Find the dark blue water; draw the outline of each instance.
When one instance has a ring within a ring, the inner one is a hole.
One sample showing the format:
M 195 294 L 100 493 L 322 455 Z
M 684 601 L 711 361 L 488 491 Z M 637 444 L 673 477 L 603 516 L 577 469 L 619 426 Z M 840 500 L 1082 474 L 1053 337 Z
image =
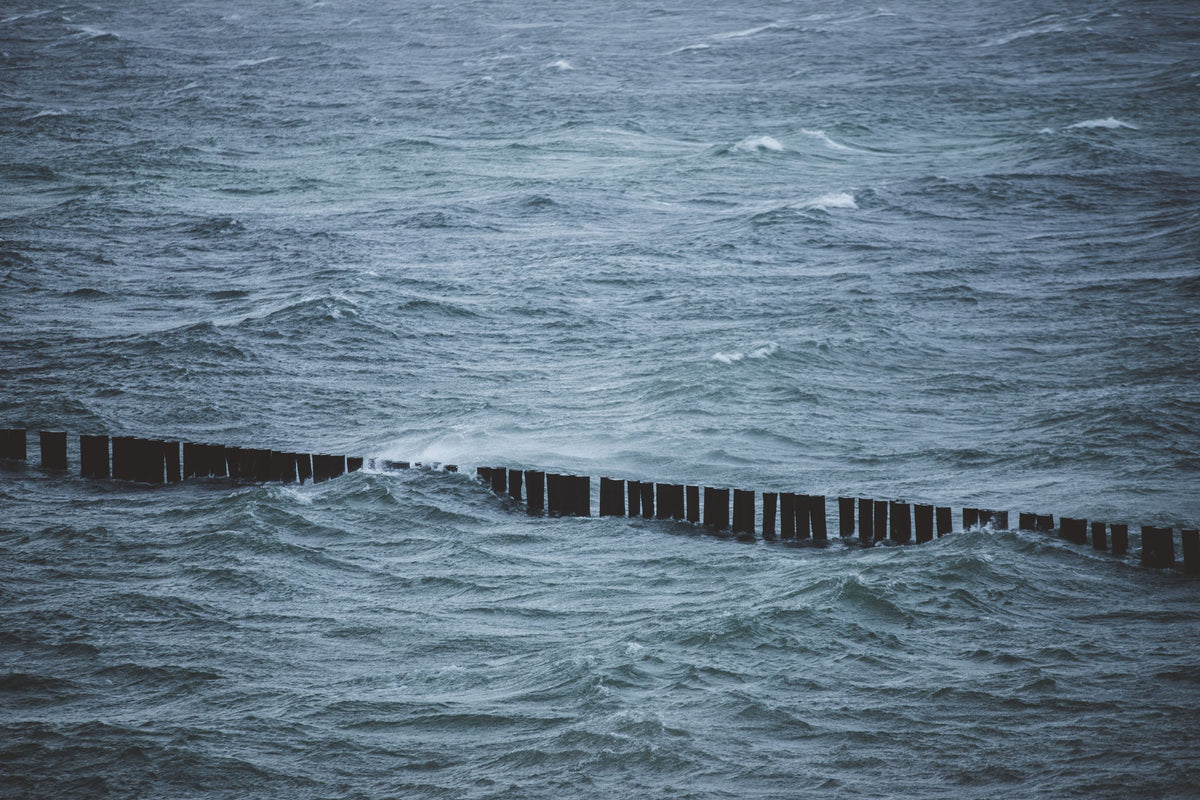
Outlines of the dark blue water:
M 1200 611 L 1196 582 L 1137 562 L 1094 552 L 1028 531 L 972 530 L 912 548 L 801 548 L 707 536 L 669 522 L 529 518 L 472 481 L 473 466 L 499 464 L 629 478 L 1032 511 L 1116 522 L 1194 527 L 1200 519 L 1200 156 L 1200 17 L 1193 2 L 1015 2 L 982 9 L 949 2 L 752 2 L 707 9 L 684 3 L 195 3 L 45 4 L 10 0 L 0 12 L 0 425 L 460 463 L 463 474 L 362 472 L 315 486 L 240 486 L 213 480 L 153 489 L 21 469 L 0 471 L 0 794 L 10 797 L 612 798 L 623 797 L 1194 797 L 1200 782 Z

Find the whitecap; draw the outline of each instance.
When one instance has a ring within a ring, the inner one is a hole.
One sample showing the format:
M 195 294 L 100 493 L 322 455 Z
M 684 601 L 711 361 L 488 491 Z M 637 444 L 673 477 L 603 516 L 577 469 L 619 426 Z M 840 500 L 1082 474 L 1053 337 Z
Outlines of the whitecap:
M 670 52 L 671 55 L 691 51 L 697 51 L 711 49 L 711 45 L 704 43 L 693 44 L 684 46 Z
M 1140 130 L 1137 126 L 1125 122 L 1111 117 L 1103 119 L 1094 119 L 1078 122 L 1066 127 L 1069 129 L 1091 129 L 1095 128 L 1108 129 L 1118 129 L 1123 128 L 1133 130 Z
M 547 68 L 563 71 L 573 70 L 574 68 L 566 59 L 559 59 L 547 65 Z
M 802 129 L 800 133 L 817 139 L 832 149 L 848 152 L 864 152 L 864 151 L 838 143 L 821 130 Z
M 845 209 L 857 209 L 858 205 L 853 194 L 846 192 L 830 192 L 802 203 L 800 207 L 810 209 L 828 210 L 836 208 Z
M 751 351 L 748 355 L 749 358 L 760 359 L 765 359 L 772 355 L 780 348 L 776 342 L 772 341 L 760 347 Z
M 783 145 L 776 139 L 770 136 L 759 136 L 755 137 L 748 137 L 737 143 L 733 149 L 738 151 L 749 152 L 765 151 L 782 152 L 784 149 Z
M 711 360 L 726 364 L 732 364 L 741 360 L 745 357 L 745 353 L 726 353 L 718 352 L 713 355 Z
M 41 118 L 66 116 L 70 113 L 65 109 L 50 109 L 44 110 L 22 119 L 21 122 L 27 122 Z
M 765 31 L 777 29 L 779 27 L 776 23 L 772 23 L 765 25 L 740 31 L 716 34 L 712 37 L 716 39 L 722 39 L 743 38 L 755 35 Z
M 280 60 L 281 56 L 270 56 L 258 59 L 251 59 L 239 61 L 232 64 L 230 66 L 235 69 L 252 67 L 257 66 L 275 61 Z

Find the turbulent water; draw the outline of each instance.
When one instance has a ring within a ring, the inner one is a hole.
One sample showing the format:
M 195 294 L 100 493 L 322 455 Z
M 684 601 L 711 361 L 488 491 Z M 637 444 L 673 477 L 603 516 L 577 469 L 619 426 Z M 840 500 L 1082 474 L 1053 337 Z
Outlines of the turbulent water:
M 253 486 L 212 479 L 154 488 L 42 472 L 36 465 L 0 470 L 0 791 L 5 797 L 602 798 L 979 797 L 1194 797 L 1200 789 L 1200 583 L 1137 563 L 1138 525 L 1195 526 L 1200 519 L 1200 154 L 1200 15 L 1194 2 L 741 2 L 332 2 L 48 3 L 7 0 L 0 20 L 0 425 L 458 463 L 463 473 L 364 471 L 313 486 Z M 1123 559 L 1024 531 L 972 530 L 917 547 L 795 547 L 710 536 L 678 522 L 531 518 L 473 481 L 473 466 L 496 464 L 638 479 L 1009 509 L 1130 523 L 1135 548 Z

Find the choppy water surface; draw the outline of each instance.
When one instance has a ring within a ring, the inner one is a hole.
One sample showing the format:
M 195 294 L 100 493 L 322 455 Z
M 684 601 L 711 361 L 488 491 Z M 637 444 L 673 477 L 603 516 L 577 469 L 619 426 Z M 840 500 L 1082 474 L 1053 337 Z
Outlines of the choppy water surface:
M 1190 2 L 1012 3 L 982 10 L 949 3 L 753 2 L 706 10 L 679 3 L 332 3 L 44 4 L 15 0 L 0 15 L 0 425 L 459 462 L 465 474 L 363 472 L 313 487 L 251 487 L 210 480 L 154 490 L 26 470 L 0 471 L 0 788 L 11 797 L 1043 797 L 1193 797 L 1199 785 L 1200 612 L 1195 581 L 1021 531 L 970 531 L 914 548 L 803 548 L 735 542 L 664 522 L 530 518 L 480 489 L 466 471 L 489 462 L 656 480 L 980 506 L 1179 527 L 1200 522 L 1197 365 L 1200 229 L 1200 23 Z

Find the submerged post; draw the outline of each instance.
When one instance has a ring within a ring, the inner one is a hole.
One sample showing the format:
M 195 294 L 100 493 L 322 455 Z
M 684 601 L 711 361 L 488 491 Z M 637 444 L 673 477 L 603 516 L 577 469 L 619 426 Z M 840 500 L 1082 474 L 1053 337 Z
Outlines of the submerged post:
M 109 455 L 109 440 L 107 436 L 101 435 L 80 435 L 80 444 L 81 477 L 105 479 L 110 476 Z
M 806 539 L 810 539 L 812 534 L 811 525 L 811 508 L 812 502 L 810 496 L 802 494 L 795 494 L 794 499 L 795 535 L 797 540 Z
M 690 485 L 685 487 L 686 495 L 686 519 L 690 522 L 695 524 L 700 522 L 701 518 L 700 503 L 700 496 L 699 487 Z
M 681 520 L 685 518 L 684 485 L 664 484 L 656 484 L 657 498 L 657 518 L 662 519 L 670 519 Z
M 504 494 L 506 490 L 507 480 L 507 472 L 506 468 L 500 467 L 494 467 L 490 469 L 491 487 L 494 494 Z
M 27 461 L 27 433 L 25 429 L 2 429 L 0 433 L 0 460 Z
M 888 515 L 889 503 L 885 500 L 878 500 L 874 502 L 874 537 L 875 541 L 879 541 L 886 540 L 888 536 Z
M 874 534 L 874 501 L 866 498 L 860 498 L 858 504 L 858 531 L 860 544 L 868 544 L 873 542 Z
M 41 464 L 44 469 L 67 470 L 67 436 L 66 432 L 50 431 L 40 431 Z
M 838 497 L 838 504 L 839 534 L 840 538 L 848 538 L 854 536 L 855 524 L 854 513 L 855 503 L 854 498 L 848 497 Z
M 522 498 L 522 471 L 517 469 L 509 469 L 507 477 L 508 483 L 508 491 L 511 498 L 519 503 Z
M 763 492 L 763 501 L 762 532 L 763 539 L 775 539 L 775 522 L 778 493 Z
M 827 541 L 826 496 L 809 496 L 808 508 L 812 534 L 814 541 Z
M 927 543 L 934 538 L 934 507 L 931 505 L 915 504 L 913 508 L 915 525 L 916 541 L 917 544 Z
M 627 513 L 629 517 L 637 517 L 641 515 L 641 485 L 639 481 L 627 480 L 628 511 Z
M 891 527 L 891 540 L 899 544 L 909 544 L 912 538 L 911 517 L 910 504 L 903 502 L 897 501 L 890 504 Z
M 716 530 L 727 530 L 730 526 L 730 493 L 728 489 L 719 489 L 705 486 L 704 507 L 704 522 L 707 527 Z
M 781 521 L 781 538 L 787 540 L 795 539 L 796 533 L 795 531 L 796 497 L 793 493 L 787 492 L 779 494 L 779 506 Z
M 524 472 L 526 491 L 527 514 L 542 514 L 545 508 L 545 472 L 531 470 Z
M 732 531 L 737 534 L 748 534 L 752 536 L 754 532 L 755 508 L 755 491 L 736 489 L 733 493 L 733 518 Z
M 1098 550 L 1107 550 L 1106 524 L 1102 522 L 1091 522 L 1091 532 L 1093 549 Z
M 654 493 L 655 485 L 651 482 L 644 482 L 640 484 L 642 518 L 646 519 L 650 519 L 654 518 Z
M 1111 554 L 1115 556 L 1123 556 L 1127 554 L 1128 550 L 1128 528 L 1127 524 L 1121 523 L 1119 524 L 1115 523 L 1110 525 L 1110 530 L 1112 542 Z
M 1174 565 L 1175 561 L 1173 542 L 1173 529 L 1169 527 L 1142 526 L 1142 562 L 1144 566 L 1151 568 L 1168 568 Z
M 600 516 L 625 516 L 625 488 L 624 481 L 600 477 L 600 505 L 599 512 Z
M 939 538 L 953 532 L 952 511 L 951 507 L 936 507 L 935 511 L 936 519 L 936 533 Z
M 1076 544 L 1086 544 L 1087 540 L 1087 521 L 1084 519 L 1062 517 L 1060 520 L 1060 535 L 1065 539 Z
M 1200 575 L 1200 529 L 1181 529 L 1181 541 L 1185 575 Z

